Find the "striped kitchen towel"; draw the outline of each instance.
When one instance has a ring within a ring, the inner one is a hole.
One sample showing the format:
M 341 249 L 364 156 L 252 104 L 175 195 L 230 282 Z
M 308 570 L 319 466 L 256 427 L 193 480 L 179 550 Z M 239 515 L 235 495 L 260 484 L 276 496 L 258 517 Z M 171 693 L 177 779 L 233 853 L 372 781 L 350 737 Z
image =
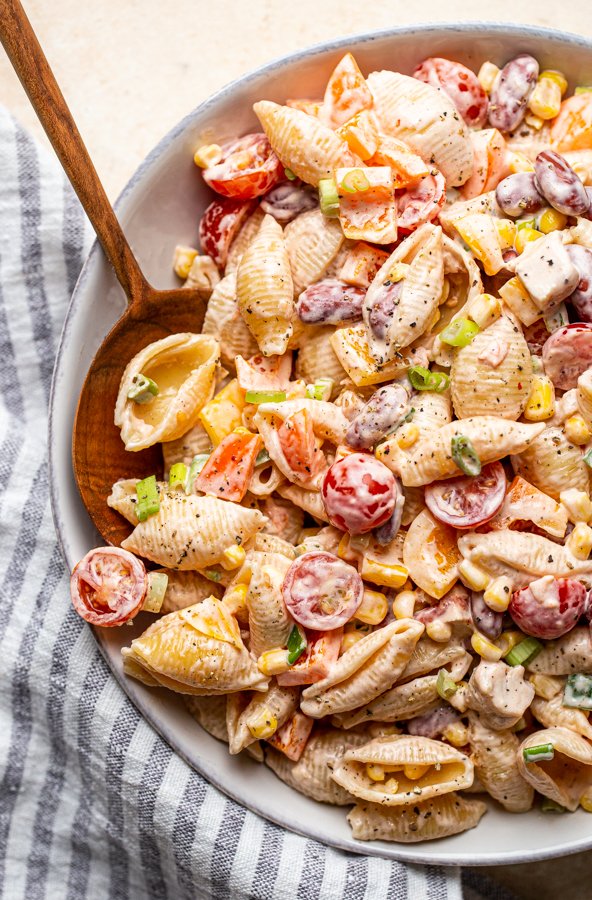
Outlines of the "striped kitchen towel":
M 271 825 L 222 795 L 178 757 L 141 717 L 113 678 L 87 625 L 74 614 L 69 601 L 68 578 L 54 531 L 49 504 L 46 423 L 52 366 L 62 319 L 91 238 L 89 226 L 55 159 L 43 153 L 7 113 L 0 110 L 0 577 L 2 585 L 0 612 L 0 881 L 6 898 L 93 900 L 188 898 L 311 898 L 455 900 L 463 895 L 459 870 L 411 866 L 339 852 Z M 471 875 L 465 887 L 470 898 L 498 896 L 496 888 Z

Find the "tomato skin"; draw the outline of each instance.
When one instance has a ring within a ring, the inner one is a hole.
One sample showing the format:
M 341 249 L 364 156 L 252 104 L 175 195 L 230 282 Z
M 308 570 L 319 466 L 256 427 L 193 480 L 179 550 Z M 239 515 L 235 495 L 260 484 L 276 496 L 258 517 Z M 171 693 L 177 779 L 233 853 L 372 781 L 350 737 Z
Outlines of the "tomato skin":
M 508 611 L 519 628 L 527 634 L 543 640 L 554 640 L 568 633 L 576 624 L 581 615 L 584 614 L 587 600 L 587 591 L 582 583 L 574 579 L 554 579 L 548 575 L 514 593 Z
M 385 523 L 391 517 L 397 498 L 397 485 L 392 472 L 382 463 L 374 457 L 364 453 L 352 453 L 334 463 L 327 472 L 324 479 L 321 492 L 326 511 L 331 523 L 336 527 L 351 534 L 363 534 Z
M 263 445 L 262 438 L 257 434 L 232 433 L 224 438 L 214 450 L 203 468 L 194 481 L 194 489 L 228 501 L 241 502 L 246 494 L 255 466 L 256 458 Z
M 343 633 L 342 627 L 333 630 L 321 632 L 307 631 L 307 647 L 305 651 L 295 664 L 287 671 L 277 676 L 277 681 L 280 686 L 302 685 L 315 683 L 326 677 L 338 659 Z
M 493 518 L 502 506 L 506 490 L 506 478 L 502 463 L 494 462 L 483 467 L 480 476 L 462 476 L 432 483 L 425 488 L 425 502 L 431 513 L 440 521 L 457 529 L 469 529 L 483 524 Z
M 253 199 L 265 194 L 284 177 L 284 169 L 280 161 L 272 149 L 267 137 L 262 133 L 250 134 L 222 146 L 222 158 L 220 162 L 202 171 L 203 178 L 210 187 L 222 196 L 244 200 Z
M 282 594 L 285 606 L 292 617 L 305 628 L 317 631 L 332 631 L 341 627 L 352 618 L 362 602 L 364 589 L 362 580 L 355 568 L 332 554 L 324 551 L 311 551 L 297 558 L 288 569 L 282 587 Z
M 584 322 L 570 324 L 557 330 L 549 336 L 542 349 L 542 359 L 545 372 L 552 380 L 556 388 L 564 390 L 569 390 L 576 387 L 579 376 L 592 365 L 592 324 Z
M 218 267 L 222 269 L 225 267 L 230 246 L 234 238 L 248 217 L 254 210 L 256 205 L 255 201 L 244 201 L 233 199 L 219 199 L 213 201 L 205 210 L 199 223 L 199 237 L 202 250 L 211 257 Z
M 76 611 L 86 622 L 104 627 L 112 627 L 121 625 L 131 619 L 141 610 L 148 588 L 148 577 L 143 562 L 128 551 L 115 547 L 92 548 L 73 569 L 70 581 L 71 600 Z
M 308 410 L 303 409 L 284 420 L 277 433 L 280 446 L 286 460 L 292 471 L 306 479 L 313 478 L 324 466 L 324 456 L 317 443 L 313 428 L 313 422 Z
M 487 119 L 488 107 L 488 98 L 475 73 L 460 63 L 443 58 L 427 58 L 413 71 L 413 77 L 442 90 L 450 99 L 468 126 L 483 127 Z
M 446 183 L 443 175 L 438 171 L 435 175 L 430 174 L 420 179 L 417 184 L 401 192 L 397 192 L 396 198 L 398 214 L 398 227 L 401 233 L 407 234 L 415 230 L 421 225 L 431 221 L 436 218 L 444 204 L 445 200 Z

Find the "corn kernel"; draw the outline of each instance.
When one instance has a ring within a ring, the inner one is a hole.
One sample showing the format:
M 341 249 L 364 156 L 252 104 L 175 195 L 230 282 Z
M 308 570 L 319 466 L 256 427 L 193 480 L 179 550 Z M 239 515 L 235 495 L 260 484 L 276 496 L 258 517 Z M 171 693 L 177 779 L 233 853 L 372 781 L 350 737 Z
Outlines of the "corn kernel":
M 583 560 L 587 560 L 592 549 L 592 529 L 582 521 L 575 525 L 573 530 L 566 540 L 566 546 L 577 559 Z
M 193 262 L 198 255 L 198 251 L 194 248 L 182 245 L 176 245 L 173 256 L 173 268 L 176 275 L 180 278 L 185 280 L 188 276 Z
M 530 159 L 525 154 L 515 151 L 508 154 L 508 165 L 511 174 L 534 172 L 534 166 Z
M 412 422 L 408 422 L 399 429 L 397 437 L 397 443 L 401 450 L 408 449 L 416 443 L 420 434 L 418 426 Z
M 554 415 L 555 409 L 555 393 L 553 383 L 549 377 L 541 374 L 534 374 L 532 380 L 531 385 L 531 389 L 524 412 L 524 418 L 532 422 L 539 422 L 550 418 Z
M 236 569 L 244 563 L 246 555 L 246 552 L 243 547 L 234 545 L 223 551 L 223 558 L 221 562 L 222 567 L 226 570 Z
M 525 115 L 524 120 L 527 125 L 535 130 L 541 130 L 545 122 L 545 120 L 539 116 L 531 112 L 529 112 Z
M 270 677 L 276 675 L 281 674 L 289 670 L 290 666 L 288 662 L 288 653 L 287 649 L 281 648 L 275 648 L 266 651 L 260 655 L 257 661 L 257 665 L 262 674 Z
M 376 625 L 383 621 L 388 611 L 388 602 L 386 597 L 383 593 L 367 589 L 365 588 L 362 601 L 355 614 L 354 618 L 371 625 Z
M 436 620 L 428 623 L 426 626 L 426 633 L 429 638 L 436 642 L 443 643 L 447 643 L 452 638 L 452 629 L 450 625 L 440 620 Z
M 224 605 L 232 615 L 238 616 L 247 612 L 247 608 L 246 599 L 249 587 L 245 584 L 236 584 L 227 590 L 223 598 Z
M 555 82 L 559 87 L 561 95 L 562 97 L 564 95 L 568 87 L 568 83 L 564 75 L 560 71 L 552 70 L 544 70 L 540 75 L 540 80 L 547 79 Z
M 499 67 L 490 61 L 485 61 L 481 66 L 477 76 L 481 86 L 486 93 L 490 93 L 493 87 L 495 81 L 500 72 Z
M 570 442 L 577 445 L 586 445 L 592 438 L 592 434 L 585 421 L 579 413 L 568 418 L 565 422 L 564 427 L 565 435 Z
M 501 249 L 505 250 L 513 248 L 516 235 L 516 225 L 514 221 L 506 218 L 501 218 L 493 220 L 497 230 Z
M 585 811 L 591 813 L 592 811 L 592 792 L 590 789 L 580 798 L 580 807 Z
M 475 632 L 471 637 L 471 644 L 475 652 L 484 659 L 488 661 L 498 661 L 502 656 L 502 650 L 495 644 L 490 641 L 484 636 L 478 632 Z
M 514 246 L 518 254 L 521 254 L 524 250 L 527 244 L 537 240 L 544 236 L 542 232 L 529 226 L 527 226 L 518 230 Z
M 394 283 L 397 283 L 401 281 L 406 278 L 411 268 L 410 264 L 398 262 L 396 262 L 393 266 L 389 273 L 389 280 Z
M 259 712 L 254 720 L 247 723 L 247 727 L 253 738 L 257 740 L 264 740 L 272 736 L 278 728 L 278 722 L 277 718 L 265 705 Z
M 561 90 L 559 84 L 553 79 L 544 77 L 540 77 L 529 99 L 528 106 L 534 115 L 543 120 L 549 120 L 554 118 L 558 115 L 561 105 Z
M 340 647 L 340 654 L 344 653 L 351 649 L 355 644 L 365 636 L 364 634 L 355 632 L 349 632 L 344 634 L 341 640 Z
M 201 168 L 208 168 L 211 166 L 216 165 L 222 160 L 222 148 L 216 143 L 208 145 L 204 145 L 197 150 L 194 155 L 194 163 Z
M 502 633 L 502 635 L 495 641 L 496 645 L 500 648 L 502 657 L 504 657 L 519 643 L 524 639 L 524 634 L 516 630 L 511 630 Z
M 398 792 L 399 788 L 399 783 L 394 777 L 390 777 L 392 778 L 387 779 L 384 785 L 383 789 L 390 793 L 394 794 Z
M 484 570 L 466 558 L 459 565 L 459 574 L 464 584 L 471 589 L 477 591 L 482 591 L 486 589 L 491 579 L 490 575 Z
M 415 592 L 411 590 L 403 590 L 399 593 L 398 593 L 393 601 L 392 608 L 393 614 L 397 619 L 413 617 L 417 596 Z
M 563 230 L 567 224 L 567 217 L 563 214 L 552 208 L 548 208 L 539 215 L 538 220 L 538 229 L 545 235 L 557 230 Z
M 469 743 L 469 732 L 468 727 L 461 722 L 456 722 L 447 726 L 442 735 L 444 739 L 454 747 L 462 747 Z
M 395 588 L 401 587 L 407 579 L 409 573 L 407 568 L 401 564 L 397 564 L 387 565 L 364 557 L 362 565 L 361 577 L 370 581 L 375 584 Z
M 424 776 L 428 772 L 431 767 L 430 765 L 412 764 L 406 764 L 403 768 L 403 772 L 406 778 L 413 781 L 418 780 Z
M 381 765 L 377 764 L 367 763 L 366 766 L 366 773 L 371 780 L 375 782 L 385 782 L 385 769 Z
M 500 576 L 490 583 L 484 593 L 483 598 L 488 607 L 495 612 L 502 613 L 506 611 L 512 598 L 513 584 L 511 580 L 505 576 Z
M 475 298 L 471 303 L 466 314 L 483 330 L 495 321 L 501 316 L 502 308 L 500 300 L 490 294 L 484 293 Z
M 533 685 L 536 695 L 546 700 L 550 700 L 563 691 L 563 682 L 558 678 L 540 673 L 529 673 L 528 681 Z
M 576 525 L 579 522 L 589 522 L 592 517 L 592 502 L 588 494 L 575 488 L 560 492 L 560 501 L 567 511 L 569 521 Z

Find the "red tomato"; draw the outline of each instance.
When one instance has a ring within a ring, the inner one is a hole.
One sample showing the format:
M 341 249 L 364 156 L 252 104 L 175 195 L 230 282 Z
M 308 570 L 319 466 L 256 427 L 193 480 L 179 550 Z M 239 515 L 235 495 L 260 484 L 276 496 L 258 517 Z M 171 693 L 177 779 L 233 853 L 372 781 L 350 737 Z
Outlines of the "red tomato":
M 484 466 L 478 476 L 463 476 L 436 482 L 425 488 L 425 502 L 431 513 L 439 520 L 458 529 L 472 528 L 483 524 L 492 518 L 499 510 L 503 502 L 506 489 L 506 478 L 502 463 L 494 462 Z
M 287 671 L 277 676 L 277 681 L 280 686 L 290 686 L 316 683 L 326 677 L 337 660 L 339 655 L 343 633 L 342 627 L 329 631 L 307 633 L 307 648 L 295 664 Z
M 331 631 L 341 627 L 352 618 L 363 600 L 363 581 L 354 567 L 330 553 L 321 551 L 313 551 L 304 554 L 296 559 L 287 571 L 282 587 L 282 596 L 287 609 L 294 619 L 306 628 L 321 631 Z
M 428 175 L 424 177 L 415 185 L 401 192 L 397 192 L 398 227 L 401 232 L 406 233 L 414 231 L 421 225 L 433 220 L 437 216 L 445 201 L 445 194 L 446 186 L 445 179 L 438 171 L 435 175 Z
M 143 562 L 127 551 L 116 547 L 103 547 L 90 550 L 73 570 L 70 581 L 71 599 L 76 612 L 89 623 L 106 627 L 118 626 L 132 618 L 141 610 L 148 588 L 148 577 Z
M 587 592 L 582 583 L 574 579 L 554 579 L 549 575 L 532 582 L 528 587 L 515 592 L 508 610 L 512 618 L 521 630 L 534 637 L 545 640 L 554 640 L 564 635 L 572 629 L 585 611 Z
M 233 433 L 223 439 L 211 454 L 204 467 L 194 480 L 194 489 L 228 501 L 241 502 L 245 495 L 255 467 L 256 458 L 262 447 L 263 443 L 259 435 L 248 433 Z
M 232 199 L 216 199 L 206 209 L 201 219 L 199 227 L 199 236 L 202 250 L 211 257 L 219 268 L 225 268 L 229 248 L 234 238 L 257 204 L 253 201 L 246 202 Z
M 556 388 L 563 390 L 569 390 L 576 387 L 579 376 L 592 365 L 592 324 L 586 323 L 574 323 L 559 329 L 552 333 L 543 346 L 542 357 L 545 372 L 552 380 Z
M 263 133 L 250 134 L 222 146 L 222 158 L 220 162 L 203 170 L 202 175 L 208 185 L 221 195 L 244 200 L 256 198 L 264 194 L 284 176 L 284 169 L 280 161 L 272 149 L 267 137 Z
M 277 433 L 279 442 L 286 461 L 292 470 L 306 479 L 314 477 L 323 468 L 324 460 L 323 454 L 317 443 L 309 410 L 303 409 L 284 420 Z
M 371 108 L 373 101 L 372 96 L 365 80 L 354 58 L 351 53 L 347 53 L 338 64 L 329 79 L 320 113 L 321 120 L 331 128 L 336 128 L 350 119 L 361 110 Z
M 414 77 L 442 90 L 450 99 L 468 126 L 483 127 L 487 119 L 488 107 L 488 98 L 475 73 L 460 63 L 443 58 L 427 58 L 412 72 Z
M 334 463 L 326 473 L 322 487 L 322 496 L 327 514 L 331 523 L 336 527 L 351 534 L 360 534 L 368 532 L 386 522 L 392 514 L 397 498 L 397 485 L 392 472 L 381 462 L 374 457 L 363 453 L 352 453 Z

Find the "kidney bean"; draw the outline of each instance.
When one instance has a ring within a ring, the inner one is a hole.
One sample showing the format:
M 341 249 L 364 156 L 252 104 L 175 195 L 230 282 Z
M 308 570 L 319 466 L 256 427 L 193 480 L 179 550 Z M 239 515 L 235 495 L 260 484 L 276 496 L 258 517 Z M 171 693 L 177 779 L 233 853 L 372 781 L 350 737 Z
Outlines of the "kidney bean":
M 574 323 L 557 330 L 551 334 L 543 346 L 542 357 L 545 372 L 552 380 L 556 388 L 563 390 L 569 390 L 576 387 L 579 376 L 592 365 L 592 324 L 584 323 Z
M 312 285 L 300 294 L 296 306 L 297 314 L 302 322 L 309 324 L 337 324 L 347 321 L 353 321 L 361 319 L 362 313 L 362 305 L 366 292 L 362 289 L 345 283 L 337 279 L 326 279 Z
M 402 385 L 391 384 L 378 389 L 351 424 L 346 434 L 346 441 L 351 448 L 358 449 L 369 449 L 375 446 L 387 433 L 395 428 L 408 412 L 409 408 L 409 394 Z
M 517 173 L 505 177 L 496 187 L 496 201 L 506 215 L 517 217 L 537 212 L 545 205 L 544 199 L 539 192 L 536 183 L 534 173 Z
M 318 200 L 315 194 L 298 182 L 285 181 L 277 185 L 264 196 L 261 201 L 261 207 L 262 211 L 273 216 L 279 223 L 286 224 L 300 214 L 313 209 L 318 205 Z
M 404 284 L 404 280 L 397 282 L 392 282 L 388 281 L 376 289 L 372 304 L 369 310 L 369 325 L 372 332 L 378 339 L 385 339 L 397 305 L 398 305 Z
M 490 95 L 489 112 L 489 121 L 492 126 L 502 131 L 514 131 L 523 119 L 530 96 L 535 86 L 539 73 L 539 64 L 531 55 L 523 54 L 512 60 L 504 66 L 495 82 Z
M 491 640 L 496 640 L 500 635 L 502 631 L 503 619 L 503 614 L 492 610 L 488 607 L 484 600 L 482 592 L 472 591 L 470 602 L 472 619 L 478 631 Z
M 584 215 L 585 218 L 592 220 L 592 186 L 586 186 L 585 189 L 589 199 L 590 203 L 589 209 Z
M 543 150 L 535 159 L 535 177 L 538 190 L 556 210 L 566 215 L 579 216 L 585 214 L 590 208 L 590 199 L 582 182 L 576 173 L 561 155 L 552 150 Z
M 509 607 L 509 613 L 517 626 L 527 634 L 545 640 L 553 640 L 562 636 L 572 629 L 585 611 L 587 592 L 582 583 L 574 579 L 554 579 L 548 575 L 533 582 L 527 587 L 515 592 Z
M 397 496 L 393 512 L 389 520 L 374 530 L 373 535 L 378 544 L 382 546 L 387 546 L 392 542 L 398 533 L 401 526 L 402 516 L 405 500 L 402 490 Z M 397 489 L 401 490 L 396 479 Z
M 487 118 L 488 98 L 475 73 L 460 63 L 443 58 L 426 58 L 414 71 L 413 77 L 443 91 L 450 99 L 466 123 L 470 126 L 484 127 Z
M 580 321 L 592 324 L 592 250 L 581 245 L 575 244 L 566 245 L 567 252 L 580 277 L 580 281 L 577 288 L 566 300 L 572 303 Z
M 461 720 L 459 713 L 450 706 L 440 706 L 433 710 L 408 720 L 407 725 L 408 734 L 421 736 L 433 739 L 441 736 L 448 726 Z
M 397 193 L 396 201 L 397 205 L 398 220 L 397 224 L 399 229 L 403 233 L 409 233 L 415 230 L 421 225 L 435 219 L 446 200 L 446 183 L 444 177 L 439 171 L 434 174 L 426 175 L 414 185 L 402 191 Z

